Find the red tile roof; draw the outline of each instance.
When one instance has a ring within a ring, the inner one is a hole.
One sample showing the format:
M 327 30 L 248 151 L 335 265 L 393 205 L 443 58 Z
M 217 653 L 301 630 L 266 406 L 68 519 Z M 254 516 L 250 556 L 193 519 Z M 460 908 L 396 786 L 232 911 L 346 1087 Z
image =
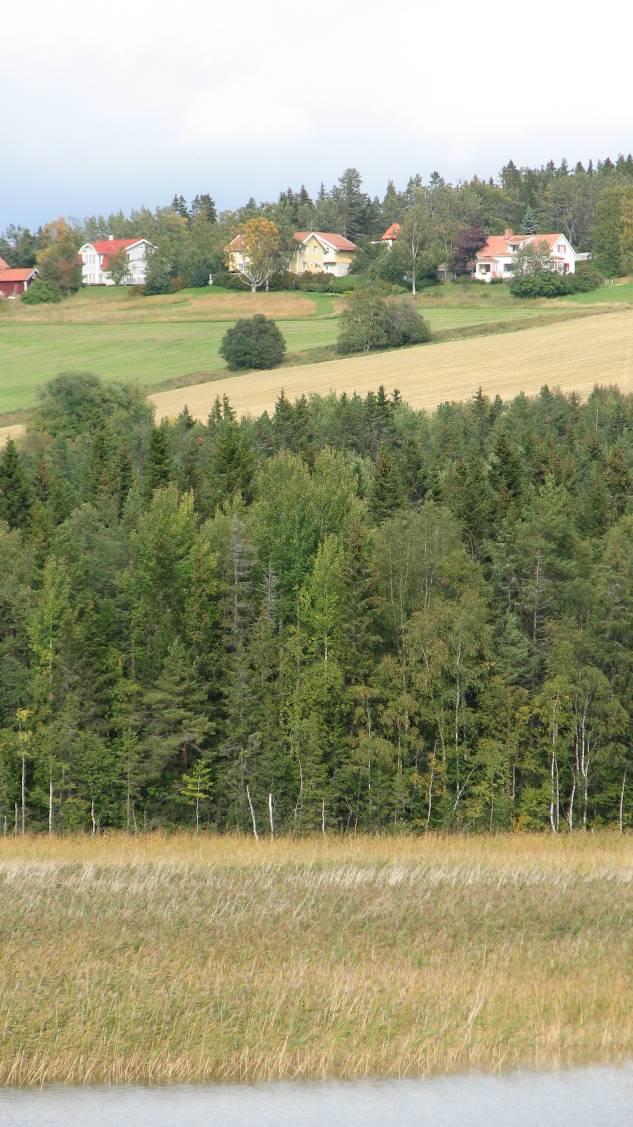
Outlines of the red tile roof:
M 401 225 L 395 221 L 384 232 L 379 241 L 393 241 L 399 237 L 401 230 Z
M 38 271 L 33 267 L 28 268 L 12 268 L 0 269 L 0 282 L 19 282 L 28 281 Z
M 294 241 L 303 242 L 313 235 L 326 242 L 338 250 L 355 251 L 359 249 L 358 246 L 340 234 L 330 232 L 312 231 L 298 231 L 293 235 Z
M 111 256 L 124 248 L 130 247 L 142 241 L 140 238 L 131 238 L 129 239 L 111 239 L 91 241 L 86 244 L 94 248 L 97 253 Z
M 105 272 L 109 269 L 112 257 L 122 250 L 127 249 L 137 244 L 146 240 L 138 238 L 96 240 L 83 244 L 92 247 L 99 255 L 103 256 L 103 260 L 100 265 Z
M 489 236 L 487 241 L 477 254 L 477 259 L 484 259 L 507 255 L 508 238 L 504 235 L 500 236 Z
M 541 243 L 545 243 L 551 251 L 558 240 L 565 237 L 560 233 L 537 233 L 532 235 L 522 234 L 517 234 L 510 236 L 489 236 L 486 243 L 477 254 L 475 258 L 483 260 L 501 256 L 508 256 L 508 247 L 522 244 L 529 245 L 535 245 Z

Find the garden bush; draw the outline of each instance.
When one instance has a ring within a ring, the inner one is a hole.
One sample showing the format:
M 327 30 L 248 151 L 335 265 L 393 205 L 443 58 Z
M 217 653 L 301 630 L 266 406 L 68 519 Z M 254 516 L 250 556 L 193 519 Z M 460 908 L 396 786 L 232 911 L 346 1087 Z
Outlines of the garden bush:
M 62 299 L 62 294 L 56 283 L 42 279 L 36 279 L 22 296 L 22 302 L 28 305 L 32 304 L 34 305 L 42 303 L 59 303 Z
M 225 333 L 219 351 L 226 361 L 230 370 L 267 369 L 279 366 L 287 349 L 284 338 L 275 322 L 260 314 L 250 318 L 240 319 Z
M 520 275 L 512 279 L 510 288 L 513 295 L 520 298 L 536 298 L 541 297 L 550 298 L 568 295 L 579 292 L 588 292 L 600 287 L 604 280 L 597 270 L 589 270 L 576 274 L 562 275 L 552 271 L 541 270 L 533 273 Z

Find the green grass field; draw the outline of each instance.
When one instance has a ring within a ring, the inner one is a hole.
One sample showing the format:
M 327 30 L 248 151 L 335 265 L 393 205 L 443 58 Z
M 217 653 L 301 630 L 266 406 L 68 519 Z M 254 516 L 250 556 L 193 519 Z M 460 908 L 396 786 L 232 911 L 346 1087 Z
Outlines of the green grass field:
M 233 292 L 224 290 L 185 290 L 165 297 L 141 298 L 121 288 L 84 290 L 59 305 L 26 307 L 17 302 L 0 302 L 0 415 L 8 416 L 28 409 L 36 402 L 37 388 L 62 371 L 92 371 L 107 379 L 138 383 L 150 389 L 169 383 L 193 383 L 214 378 L 226 368 L 218 351 L 225 330 L 236 318 L 262 312 L 276 319 L 286 338 L 289 363 L 321 358 L 315 350 L 330 350 L 336 341 L 339 314 L 344 307 L 344 299 L 326 294 Z M 512 298 L 507 287 L 444 286 L 422 292 L 416 300 L 435 333 L 445 336 L 512 329 L 540 321 L 583 312 L 593 295 L 579 295 L 574 305 L 558 302 L 521 302 Z M 633 298 L 633 287 L 620 286 L 597 291 L 604 302 Z

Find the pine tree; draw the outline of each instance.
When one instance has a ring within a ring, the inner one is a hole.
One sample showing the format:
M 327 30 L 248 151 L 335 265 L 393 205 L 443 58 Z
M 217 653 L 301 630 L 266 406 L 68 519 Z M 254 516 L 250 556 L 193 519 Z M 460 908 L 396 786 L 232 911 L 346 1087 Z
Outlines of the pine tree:
M 157 427 L 153 427 L 150 433 L 149 445 L 145 470 L 145 487 L 147 496 L 151 497 L 154 490 L 168 485 L 173 476 L 173 464 L 169 444 L 169 432 L 167 423 L 163 422 Z
M 5 519 L 10 528 L 24 528 L 27 524 L 33 501 L 32 489 L 26 473 L 22 465 L 15 442 L 10 438 L 6 443 L 0 459 L 0 520 Z
M 392 516 L 404 503 L 404 490 L 396 467 L 387 447 L 384 444 L 380 446 L 373 470 L 373 479 L 369 499 L 369 511 L 374 521 L 378 524 Z

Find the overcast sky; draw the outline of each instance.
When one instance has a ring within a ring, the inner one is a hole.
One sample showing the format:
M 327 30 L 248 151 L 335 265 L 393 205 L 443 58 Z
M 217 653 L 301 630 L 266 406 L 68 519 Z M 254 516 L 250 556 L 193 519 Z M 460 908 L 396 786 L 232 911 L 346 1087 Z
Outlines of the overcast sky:
M 59 214 L 75 217 L 168 202 L 177 190 L 188 197 L 208 190 L 222 209 L 238 206 L 249 197 L 273 198 L 283 186 L 331 184 L 347 165 L 360 168 L 368 192 L 381 195 L 390 176 L 400 185 L 418 170 L 425 178 L 436 168 L 448 179 L 494 175 L 510 156 L 520 165 L 567 157 L 570 163 L 633 150 L 629 53 L 633 20 L 625 0 L 603 0 L 584 9 L 581 0 L 535 0 L 527 6 L 500 0 L 435 2 L 350 0 L 320 5 L 290 0 L 182 0 L 59 0 L 10 0 L 3 8 L 1 23 L 0 230 L 13 221 L 33 226 Z

